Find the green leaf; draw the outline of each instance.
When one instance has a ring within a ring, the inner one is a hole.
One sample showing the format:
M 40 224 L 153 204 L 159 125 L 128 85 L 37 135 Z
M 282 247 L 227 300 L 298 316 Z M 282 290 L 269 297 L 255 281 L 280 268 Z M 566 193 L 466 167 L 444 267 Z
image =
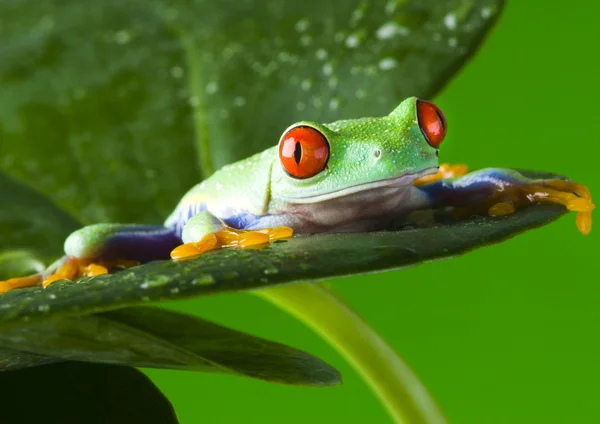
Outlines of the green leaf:
M 341 383 L 341 377 L 337 370 L 315 357 L 301 351 L 240 332 L 192 316 L 151 307 L 136 307 L 116 310 L 102 314 L 48 319 L 36 324 L 5 327 L 0 334 L 0 346 L 7 348 L 61 359 L 135 366 L 237 374 L 273 382 L 300 385 L 327 386 Z
M 31 252 L 29 260 L 36 261 L 35 256 L 44 259 L 55 256 L 61 251 L 64 240 L 69 234 L 80 226 L 76 220 L 61 210 L 49 199 L 29 187 L 10 178 L 0 172 L 0 232 L 0 273 L 2 273 L 2 268 L 11 262 L 13 267 L 17 261 L 27 261 L 27 252 L 15 252 L 15 250 L 36 248 L 35 255 Z M 4 141 L 0 135 L 0 152 L 3 151 Z M 4 159 L 0 153 L 0 163 Z
M 439 222 L 431 226 L 374 233 L 332 234 L 294 237 L 288 241 L 274 243 L 262 249 L 223 249 L 206 253 L 197 258 L 185 261 L 158 261 L 135 267 L 114 274 L 82 279 L 77 282 L 58 281 L 45 289 L 37 288 L 16 289 L 0 296 L 0 322 L 26 321 L 64 314 L 92 313 L 147 302 L 260 288 L 286 283 L 318 280 L 353 274 L 400 268 L 434 259 L 450 257 L 503 240 L 529 229 L 549 223 L 566 212 L 562 206 L 538 205 L 519 210 L 514 214 L 500 218 L 476 217 L 463 221 Z M 534 174 L 538 176 L 557 177 L 550 174 Z
M 0 378 L 3 371 L 13 371 L 58 362 L 62 362 L 61 359 L 19 351 L 7 349 L 0 349 Z
M 2 413 L 3 421 L 13 424 L 28 423 L 44 423 L 129 424 L 134 423 L 157 424 L 177 424 L 178 420 L 170 403 L 165 397 L 144 374 L 134 368 L 106 365 L 70 362 L 42 366 L 23 370 L 0 373 L 0 398 L 2 398 Z
M 453 0 L 426 3 L 420 0 L 369 2 L 362 0 L 333 1 L 237 0 L 228 2 L 147 0 L 107 0 L 90 5 L 76 0 L 50 0 L 42 3 L 7 0 L 0 5 L 0 87 L 0 169 L 40 191 L 84 223 L 115 222 L 159 223 L 170 212 L 182 194 L 200 179 L 199 167 L 206 176 L 215 168 L 275 144 L 284 128 L 301 118 L 328 121 L 389 113 L 402 99 L 410 95 L 431 98 L 475 51 L 501 11 L 504 0 Z
M 65 239 L 69 234 L 80 226 L 75 219 L 60 209 L 49 199 L 22 183 L 16 181 L 0 172 L 0 197 L 4 200 L 0 201 L 0 280 L 39 272 L 62 251 L 62 245 Z

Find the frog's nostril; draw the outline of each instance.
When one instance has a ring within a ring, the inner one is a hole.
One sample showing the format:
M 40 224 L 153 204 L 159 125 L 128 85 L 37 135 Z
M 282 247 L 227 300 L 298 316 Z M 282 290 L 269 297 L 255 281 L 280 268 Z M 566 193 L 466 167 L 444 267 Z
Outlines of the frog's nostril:
M 380 151 L 382 150 L 376 149 L 374 152 L 374 154 L 375 158 L 379 158 L 380 157 L 382 152 Z

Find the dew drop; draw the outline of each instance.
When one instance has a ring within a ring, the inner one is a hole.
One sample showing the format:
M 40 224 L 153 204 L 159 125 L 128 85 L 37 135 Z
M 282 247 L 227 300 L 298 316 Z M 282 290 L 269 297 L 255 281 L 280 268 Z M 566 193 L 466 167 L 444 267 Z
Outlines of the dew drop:
M 322 71 L 325 76 L 328 76 L 332 74 L 333 72 L 333 67 L 331 63 L 325 63 L 322 68 Z
M 188 101 L 189 104 L 194 108 L 198 107 L 200 104 L 200 102 L 197 96 L 191 96 Z
M 411 33 L 409 29 L 394 22 L 387 22 L 380 27 L 376 32 L 376 37 L 381 40 L 389 39 L 397 35 L 405 36 Z
M 298 21 L 297 21 L 295 25 L 295 27 L 296 31 L 301 32 L 303 32 L 307 30 L 309 26 L 309 21 L 306 19 L 302 19 Z
M 245 105 L 246 104 L 246 100 L 245 98 L 241 96 L 238 96 L 233 99 L 233 105 L 236 107 L 241 107 Z
M 387 57 L 380 60 L 378 65 L 381 70 L 389 70 L 394 68 L 397 67 L 398 63 L 396 59 L 391 57 Z
M 311 45 L 312 43 L 312 38 L 310 35 L 304 34 L 300 39 L 300 43 L 301 45 L 306 47 Z
M 129 43 L 131 40 L 131 34 L 129 31 L 125 30 L 121 30 L 116 32 L 114 38 L 116 43 L 121 45 Z
M 359 46 L 360 42 L 360 40 L 358 36 L 354 34 L 353 34 L 351 35 L 350 35 L 346 38 L 345 43 L 348 48 L 355 48 Z
M 212 81 L 207 84 L 205 89 L 207 94 L 213 94 L 217 92 L 218 90 L 218 85 L 216 82 Z
M 452 12 L 447 14 L 444 18 L 444 23 L 446 27 L 450 30 L 452 30 L 456 29 L 457 25 L 456 15 Z
M 178 66 L 175 66 L 171 68 L 170 73 L 172 77 L 178 79 L 182 77 L 184 72 L 182 67 Z
M 315 53 L 316 58 L 319 60 L 325 60 L 328 56 L 328 54 L 326 50 L 322 48 L 319 48 Z

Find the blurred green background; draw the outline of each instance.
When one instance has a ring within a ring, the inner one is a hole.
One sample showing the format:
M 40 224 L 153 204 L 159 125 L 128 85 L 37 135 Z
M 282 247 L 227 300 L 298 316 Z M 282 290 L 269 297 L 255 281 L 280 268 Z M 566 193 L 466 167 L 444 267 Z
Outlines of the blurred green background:
M 599 227 L 586 238 L 577 232 L 572 214 L 551 225 L 461 257 L 398 271 L 336 280 L 335 288 L 382 335 L 413 368 L 454 423 L 600 423 L 600 367 L 599 316 L 597 306 L 600 302 L 598 247 Z M 547 170 L 561 173 L 588 185 L 597 198 L 600 194 L 597 160 L 599 152 L 597 102 L 600 91 L 597 76 L 600 72 L 598 52 L 600 3 L 589 0 L 576 2 L 512 1 L 478 55 L 436 99 L 449 120 L 449 135 L 441 151 L 441 161 L 468 163 L 471 168 L 494 166 Z M 282 386 L 228 376 L 172 371 L 152 370 L 146 371 L 172 401 L 182 423 L 226 423 L 249 422 L 271 423 L 389 422 L 387 415 L 365 384 L 340 356 L 302 324 L 251 294 L 234 294 L 166 304 L 170 308 L 195 313 L 226 325 L 304 349 L 335 365 L 344 374 L 345 385 L 333 388 L 305 388 Z

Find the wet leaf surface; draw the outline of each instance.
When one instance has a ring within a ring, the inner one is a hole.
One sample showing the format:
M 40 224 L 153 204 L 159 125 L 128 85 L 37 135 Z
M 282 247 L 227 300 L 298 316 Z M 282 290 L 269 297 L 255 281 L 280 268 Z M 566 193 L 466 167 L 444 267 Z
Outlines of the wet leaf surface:
M 35 268 L 33 262 L 54 257 L 60 252 L 65 238 L 81 225 L 73 217 L 61 210 L 50 200 L 40 193 L 0 172 L 0 281 L 4 275 L 22 269 Z M 6 142 L 0 137 L 0 152 L 2 152 Z M 0 163 L 3 158 L 0 153 Z
M 39 366 L 56 362 L 62 362 L 62 360 L 60 359 L 42 355 L 33 354 L 15 350 L 5 349 L 0 349 L 0 372 L 11 371 Z

